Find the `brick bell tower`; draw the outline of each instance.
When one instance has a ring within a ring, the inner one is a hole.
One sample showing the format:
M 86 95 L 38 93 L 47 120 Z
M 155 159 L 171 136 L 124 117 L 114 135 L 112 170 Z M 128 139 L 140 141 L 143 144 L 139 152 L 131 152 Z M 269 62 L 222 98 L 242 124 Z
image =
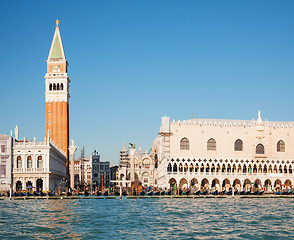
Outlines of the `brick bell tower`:
M 61 39 L 59 28 L 59 19 L 56 22 L 56 27 L 47 62 L 47 72 L 45 75 L 45 83 L 46 87 L 45 92 L 46 105 L 45 112 L 45 131 L 46 141 L 48 136 L 59 148 L 65 152 L 68 160 L 69 134 L 69 85 L 70 81 L 67 72 L 67 68 L 68 64 L 65 56 Z

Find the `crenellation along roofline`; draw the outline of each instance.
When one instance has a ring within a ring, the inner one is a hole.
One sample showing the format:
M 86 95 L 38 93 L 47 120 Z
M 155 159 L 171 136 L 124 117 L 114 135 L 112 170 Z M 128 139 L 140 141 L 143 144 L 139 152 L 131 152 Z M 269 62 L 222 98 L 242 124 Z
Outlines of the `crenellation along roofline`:
M 184 120 L 180 120 L 176 121 L 174 120 L 170 121 L 171 124 L 190 125 L 203 125 L 220 126 L 218 125 L 227 126 L 256 126 L 256 124 L 257 120 L 253 119 L 251 120 L 247 120 L 227 119 L 217 119 L 193 118 L 195 119 Z M 264 126 L 287 127 L 293 128 L 294 126 L 294 121 L 275 121 L 263 120 Z

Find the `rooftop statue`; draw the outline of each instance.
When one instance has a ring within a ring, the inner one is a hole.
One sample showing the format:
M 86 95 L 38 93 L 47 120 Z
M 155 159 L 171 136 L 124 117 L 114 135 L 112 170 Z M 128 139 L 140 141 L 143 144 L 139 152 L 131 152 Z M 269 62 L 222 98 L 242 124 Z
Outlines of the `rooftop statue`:
M 135 149 L 135 144 L 129 143 L 129 149 Z

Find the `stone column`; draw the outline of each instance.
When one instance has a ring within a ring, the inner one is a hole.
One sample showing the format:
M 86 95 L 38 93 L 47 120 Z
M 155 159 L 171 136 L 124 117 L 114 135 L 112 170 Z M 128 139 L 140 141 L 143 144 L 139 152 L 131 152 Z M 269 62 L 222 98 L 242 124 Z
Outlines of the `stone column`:
M 74 165 L 75 153 L 77 149 L 77 148 L 78 147 L 74 146 L 74 142 L 75 141 L 71 140 L 72 144 L 73 145 L 69 146 L 70 158 L 70 187 L 73 191 L 74 187 Z
M 132 183 L 135 179 L 135 157 L 134 157 L 136 150 L 135 148 L 131 148 L 129 149 L 130 155 L 130 179 Z

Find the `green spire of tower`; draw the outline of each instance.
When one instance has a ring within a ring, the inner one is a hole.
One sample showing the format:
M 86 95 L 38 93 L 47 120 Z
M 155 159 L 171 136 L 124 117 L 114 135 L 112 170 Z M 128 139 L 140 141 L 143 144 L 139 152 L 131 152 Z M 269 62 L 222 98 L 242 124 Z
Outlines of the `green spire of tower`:
M 59 29 L 59 20 L 57 20 L 56 23 L 56 27 L 52 43 L 50 51 L 48 58 L 48 60 L 51 59 L 65 59 L 65 56 L 63 48 L 60 34 Z

